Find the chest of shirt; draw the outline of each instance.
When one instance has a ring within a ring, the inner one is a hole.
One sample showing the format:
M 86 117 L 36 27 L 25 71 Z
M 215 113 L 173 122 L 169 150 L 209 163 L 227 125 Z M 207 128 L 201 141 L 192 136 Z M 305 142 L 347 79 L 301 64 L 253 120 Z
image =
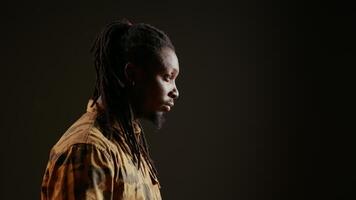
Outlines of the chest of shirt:
M 142 200 L 161 200 L 160 190 L 160 186 L 158 181 L 156 177 L 151 172 L 147 162 L 143 159 L 142 159 L 140 168 L 138 168 L 137 164 L 134 164 L 130 155 L 123 153 L 122 149 L 119 149 L 119 153 L 120 155 L 118 159 L 118 163 L 119 169 L 118 173 L 119 179 L 123 193 L 123 199 Z

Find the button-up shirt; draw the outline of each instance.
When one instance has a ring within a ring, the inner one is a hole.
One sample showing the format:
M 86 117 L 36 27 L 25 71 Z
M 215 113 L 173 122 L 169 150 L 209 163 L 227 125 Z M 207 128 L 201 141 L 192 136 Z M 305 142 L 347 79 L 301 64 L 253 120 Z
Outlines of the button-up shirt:
M 100 200 L 104 199 L 117 200 L 161 200 L 160 186 L 156 176 L 149 167 L 149 162 L 142 158 L 140 169 L 132 160 L 132 156 L 125 152 L 121 143 L 119 144 L 116 140 L 105 137 L 95 122 L 100 107 L 96 105 L 91 107 L 92 100 L 90 100 L 87 107 L 87 112 L 80 117 L 64 134 L 51 150 L 49 159 L 43 179 L 41 190 L 41 200 L 64 199 L 68 200 L 87 199 Z M 141 134 L 140 126 L 136 123 L 133 123 L 135 134 Z

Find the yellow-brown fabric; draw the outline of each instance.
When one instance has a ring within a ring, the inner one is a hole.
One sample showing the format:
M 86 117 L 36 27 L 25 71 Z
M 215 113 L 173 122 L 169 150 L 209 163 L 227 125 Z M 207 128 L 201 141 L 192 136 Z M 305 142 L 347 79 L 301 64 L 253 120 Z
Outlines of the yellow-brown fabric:
M 137 165 L 132 162 L 132 157 L 123 151 L 123 147 L 114 140 L 107 139 L 95 124 L 95 119 L 100 108 L 99 106 L 90 107 L 92 101 L 90 100 L 87 107 L 87 112 L 80 117 L 64 134 L 51 150 L 49 159 L 43 179 L 41 191 L 41 200 L 60 200 L 64 199 L 73 200 L 83 199 L 88 200 L 100 200 L 104 199 L 117 200 L 157 200 L 161 199 L 159 183 L 156 176 L 149 169 L 149 163 L 143 159 L 142 166 L 138 170 Z M 134 123 L 134 128 L 135 134 L 140 134 L 141 130 L 138 124 Z

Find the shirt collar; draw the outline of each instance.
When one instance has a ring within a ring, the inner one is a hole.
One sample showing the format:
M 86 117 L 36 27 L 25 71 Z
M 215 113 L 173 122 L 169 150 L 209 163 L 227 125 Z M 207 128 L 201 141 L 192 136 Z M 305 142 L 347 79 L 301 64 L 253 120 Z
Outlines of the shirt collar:
M 101 110 L 103 110 L 103 106 L 101 100 L 98 99 L 96 103 L 93 106 L 93 101 L 94 103 L 93 99 L 90 99 L 87 105 L 87 107 L 86 111 L 90 113 L 96 113 Z
M 98 114 L 96 113 L 101 112 L 105 109 L 104 108 L 101 100 L 100 97 L 94 105 L 93 104 L 94 100 L 93 99 L 89 99 L 89 102 L 88 102 L 86 111 L 90 113 Z M 137 119 L 132 121 L 133 128 L 135 135 L 139 135 L 140 134 L 142 130 L 140 124 L 140 123 Z

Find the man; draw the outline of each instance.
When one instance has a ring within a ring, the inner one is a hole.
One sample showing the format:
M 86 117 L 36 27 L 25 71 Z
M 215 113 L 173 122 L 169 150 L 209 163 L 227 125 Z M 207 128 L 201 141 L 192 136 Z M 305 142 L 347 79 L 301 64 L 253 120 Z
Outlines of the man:
M 173 44 L 165 33 L 148 24 L 132 24 L 125 20 L 109 23 L 98 36 L 92 48 L 97 77 L 94 93 L 88 104 L 86 113 L 81 116 L 66 132 L 52 149 L 43 180 L 41 194 L 42 200 L 53 199 L 137 199 L 161 199 L 156 171 L 149 154 L 143 131 L 139 119 L 147 119 L 153 122 L 160 128 L 164 120 L 164 113 L 170 111 L 174 104 L 174 100 L 178 98 L 178 92 L 175 82 L 179 72 L 179 65 Z

